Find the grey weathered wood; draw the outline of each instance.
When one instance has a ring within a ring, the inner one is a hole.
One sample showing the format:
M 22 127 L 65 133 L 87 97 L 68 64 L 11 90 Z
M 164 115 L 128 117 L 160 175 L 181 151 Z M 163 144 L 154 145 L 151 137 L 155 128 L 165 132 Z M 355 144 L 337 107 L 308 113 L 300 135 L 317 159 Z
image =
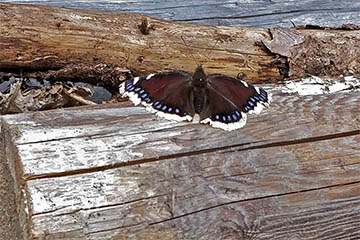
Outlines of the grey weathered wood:
M 52 0 L 36 1 L 8 0 L 3 1 L 4 2 L 34 4 L 90 9 L 118 12 L 127 12 L 138 13 L 173 21 L 182 21 L 192 23 L 223 26 L 255 26 L 268 28 L 278 25 L 292 27 L 292 22 L 297 25 L 306 25 L 306 24 L 337 27 L 346 24 L 360 24 L 360 2 L 356 0 L 335 1 L 329 0 L 312 0 L 300 1 L 278 0 L 241 0 L 237 1 L 197 0 L 188 1 L 174 0 L 164 1 L 160 0 L 152 1 L 143 0 L 129 1 L 110 1 L 112 0 L 100 1 L 96 0 L 84 1 L 75 0 L 69 1 L 56 1 Z
M 21 220 L 36 239 L 161 239 L 359 239 L 360 188 L 359 181 L 359 126 L 358 93 L 343 93 L 324 96 L 299 96 L 283 94 L 274 90 L 275 100 L 271 109 L 259 117 L 251 117 L 246 128 L 235 132 L 227 133 L 190 123 L 173 123 L 161 120 L 136 107 L 115 105 L 103 107 L 84 108 L 2 117 L 1 138 L 6 143 L 6 155 L 16 182 L 17 205 L 20 210 Z M 247 5 L 239 1 L 237 8 L 227 8 L 232 5 L 209 1 L 196 5 L 191 1 L 181 2 L 182 6 L 176 1 L 162 1 L 163 9 L 156 9 L 158 2 L 117 3 L 86 1 L 37 1 L 41 4 L 57 4 L 69 6 L 101 9 L 134 12 L 134 8 L 142 13 L 166 19 L 205 24 L 268 26 L 281 24 L 290 25 L 290 18 L 296 24 L 314 24 L 336 26 L 346 23 L 359 23 L 358 1 L 275 1 L 247 1 Z M 200 19 L 194 21 L 194 15 Z M 27 219 L 25 209 L 29 214 Z
M 272 87 L 273 99 L 272 107 L 259 116 L 250 116 L 245 128 L 230 133 L 193 123 L 173 122 L 159 119 L 142 108 L 125 105 L 110 105 L 13 115 L 3 117 L 2 131 L 6 133 L 6 150 L 13 167 L 20 193 L 24 193 L 26 208 L 29 214 L 29 227 L 35 239 L 125 239 L 129 238 L 172 239 L 339 239 L 359 237 L 360 191 L 359 110 L 357 103 L 360 99 L 358 92 L 348 92 L 325 95 L 301 96 L 282 93 L 281 89 Z

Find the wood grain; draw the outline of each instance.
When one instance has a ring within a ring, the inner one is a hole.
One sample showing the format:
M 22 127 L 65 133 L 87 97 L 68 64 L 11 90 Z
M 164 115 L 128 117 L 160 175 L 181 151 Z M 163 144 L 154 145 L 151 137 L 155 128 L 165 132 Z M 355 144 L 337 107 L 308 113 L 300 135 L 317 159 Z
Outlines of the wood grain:
M 120 82 L 131 75 L 137 76 L 161 71 L 177 69 L 193 72 L 197 63 L 202 63 L 207 74 L 220 73 L 235 77 L 243 73 L 249 83 L 267 83 L 280 81 L 287 77 L 300 78 L 308 75 L 336 77 L 350 73 L 356 75 L 360 73 L 359 31 L 355 29 L 346 31 L 342 29 L 299 29 L 297 33 L 305 39 L 294 46 L 275 38 L 279 48 L 283 48 L 291 55 L 286 58 L 267 50 L 261 43 L 272 38 L 268 30 L 257 28 L 204 26 L 166 21 L 134 14 L 119 14 L 95 11 L 41 6 L 16 5 L 0 3 L 0 21 L 6 23 L 0 26 L 0 74 L 14 72 L 22 76 L 33 77 L 54 81 L 79 81 L 106 86 L 114 91 Z M 143 34 L 138 26 L 147 18 L 149 34 Z M 280 36 L 284 35 L 288 38 L 286 29 L 282 29 Z
M 126 239 L 130 238 L 147 239 L 339 239 L 359 237 L 360 183 L 360 139 L 359 92 L 344 92 L 335 94 L 300 96 L 282 93 L 281 87 L 269 88 L 273 95 L 274 101 L 271 108 L 259 116 L 251 116 L 245 128 L 230 133 L 193 123 L 181 123 L 162 120 L 144 111 L 143 107 L 133 107 L 126 105 L 107 105 L 103 108 L 91 107 L 4 116 L 2 128 L 6 130 L 8 160 L 15 163 L 19 189 L 25 196 L 30 228 L 34 239 Z
M 282 93 L 281 87 L 267 86 L 274 96 L 272 107 L 260 116 L 252 116 L 244 129 L 229 133 L 192 123 L 177 123 L 161 120 L 139 108 L 126 103 L 22 114 L 1 117 L 1 143 L 15 183 L 16 204 L 26 239 L 256 239 L 359 239 L 360 195 L 360 139 L 359 92 L 347 92 L 325 95 L 300 96 Z M 222 72 L 234 77 L 239 72 L 246 72 L 250 81 L 275 81 L 283 78 L 275 67 L 269 64 L 275 59 L 254 43 L 270 37 L 267 30 L 177 24 L 149 18 L 154 30 L 148 35 L 141 35 L 137 25 L 141 22 L 142 16 L 31 6 L 17 7 L 1 3 L 0 8 L 0 64 L 1 70 L 66 70 L 69 65 L 83 63 L 96 66 L 126 67 L 138 74 L 173 68 L 193 71 L 194 64 L 188 51 L 194 52 L 197 61 L 204 62 L 209 72 Z M 222 25 L 264 26 L 300 24 L 314 24 L 336 26 L 346 23 L 357 23 L 360 7 L 358 1 L 248 1 L 244 2 L 194 1 L 173 1 L 160 1 L 102 2 L 102 10 L 134 12 L 181 22 Z M 327 42 L 333 41 L 356 57 L 355 50 L 346 46 L 358 41 L 358 32 L 302 30 L 302 33 Z M 99 8 L 99 1 L 68 1 L 59 3 L 71 7 Z M 57 5 L 58 1 L 25 1 L 31 3 Z M 211 54 L 216 61 L 211 61 L 206 57 L 218 40 L 216 48 Z M 338 42 L 339 32 L 352 41 Z M 326 44 L 317 50 L 329 52 Z M 346 63 L 347 70 L 356 65 Z M 179 36 L 187 40 L 187 48 Z M 299 59 L 295 63 L 302 65 Z
M 83 1 L 75 0 L 65 2 L 52 0 L 36 1 L 8 0 L 3 2 L 37 4 L 99 10 L 103 11 L 137 13 L 166 20 L 220 26 L 252 26 L 268 28 L 278 26 L 292 27 L 294 25 L 304 25 L 309 24 L 323 26 L 336 27 L 346 24 L 359 24 L 360 14 L 360 3 L 356 0 L 335 1 L 327 0 L 296 1 L 280 0 L 273 1 L 265 0 L 240 0 L 236 1 L 198 0 L 186 1 L 172 0 L 164 1 L 158 0 L 154 1 L 138 0 L 129 2 L 127 1 L 117 1 L 107 0 L 99 2 L 98 0 Z
M 203 63 L 208 74 L 219 72 L 235 77 L 241 72 L 246 74 L 249 82 L 273 82 L 282 79 L 278 68 L 271 63 L 275 57 L 267 53 L 265 49 L 255 43 L 265 39 L 270 39 L 268 31 L 264 29 L 205 26 L 169 22 L 153 18 L 148 18 L 149 26 L 152 29 L 148 35 L 141 34 L 139 26 L 145 16 L 133 14 L 117 14 L 113 13 L 39 6 L 21 5 L 15 5 L 0 3 L 0 21 L 7 24 L 0 25 L 0 65 L 2 70 L 15 71 L 22 69 L 23 72 L 57 70 L 62 69 L 69 65 L 86 64 L 92 66 L 100 64 L 111 65 L 115 68 L 129 68 L 134 75 L 147 74 L 172 69 L 180 69 L 191 72 L 195 71 L 196 63 Z M 113 79 L 113 81 L 120 83 L 121 79 Z

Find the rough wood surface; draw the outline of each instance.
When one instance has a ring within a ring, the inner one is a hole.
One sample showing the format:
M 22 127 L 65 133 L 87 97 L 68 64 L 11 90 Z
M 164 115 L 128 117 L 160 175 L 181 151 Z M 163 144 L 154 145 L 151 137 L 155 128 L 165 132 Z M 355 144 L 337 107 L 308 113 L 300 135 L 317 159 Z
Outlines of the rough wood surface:
M 173 0 L 156 0 L 152 1 L 142 0 L 127 1 L 105 0 L 100 1 L 96 0 L 90 0 L 86 1 L 80 0 L 63 1 L 53 0 L 6 0 L 1 2 L 37 4 L 99 10 L 115 12 L 130 12 L 143 14 L 167 20 L 221 26 L 253 26 L 271 28 L 269 27 L 280 26 L 292 27 L 294 25 L 304 25 L 308 24 L 313 25 L 337 27 L 346 24 L 360 24 L 360 2 L 357 0 L 344 0 L 340 1 L 324 0 L 306 0 L 300 1 L 278 0 L 238 0 L 234 1 L 222 0 L 193 0 L 189 1 Z
M 342 92 L 334 94 L 303 96 L 281 93 L 280 88 L 272 87 L 274 101 L 271 108 L 259 116 L 250 116 L 245 128 L 230 133 L 192 123 L 172 122 L 159 119 L 142 108 L 125 105 L 111 105 L 14 115 L 2 117 L 2 130 L 5 134 L 7 159 L 12 162 L 19 193 L 24 194 L 25 209 L 28 213 L 29 233 L 35 239 L 219 239 L 355 239 L 360 237 L 359 223 L 360 211 L 360 135 L 359 92 Z
M 250 117 L 246 128 L 229 133 L 190 123 L 174 123 L 161 120 L 138 108 L 125 104 L 32 113 L 1 117 L 1 139 L 10 169 L 15 181 L 16 203 L 27 239 L 296 239 L 359 239 L 360 200 L 359 155 L 359 95 L 355 92 L 301 97 L 275 90 L 273 107 L 259 117 Z M 283 78 L 273 63 L 274 57 L 254 43 L 259 40 L 272 39 L 267 30 L 248 28 L 209 27 L 169 23 L 149 17 L 150 35 L 142 35 L 137 27 L 143 18 L 138 15 L 118 14 L 44 7 L 0 5 L 0 71 L 34 71 L 60 70 L 56 73 L 82 78 L 81 72 L 73 70 L 87 68 L 86 72 L 90 77 L 101 80 L 102 73 L 112 70 L 110 79 L 116 87 L 120 75 L 128 68 L 138 74 L 173 68 L 193 71 L 194 63 L 187 51 L 192 51 L 197 60 L 204 63 L 209 73 L 216 71 L 234 76 L 239 72 L 246 72 L 250 81 L 275 81 Z M 135 11 L 170 20 L 207 24 L 269 26 L 288 23 L 291 18 L 295 24 L 329 25 L 321 19 L 326 15 L 330 26 L 359 22 L 358 1 L 301 1 L 252 1 L 240 2 L 223 3 L 207 1 L 208 12 L 194 2 L 167 1 L 161 10 L 151 7 L 158 1 L 113 2 L 111 10 Z M 351 72 L 359 71 L 358 31 L 317 31 L 305 29 L 300 32 L 311 37 L 307 44 L 297 49 L 297 59 L 290 64 L 312 65 L 311 74 L 329 66 L 336 68 L 340 66 Z M 39 3 L 95 6 L 95 1 L 39 1 Z M 218 39 L 216 48 L 211 54 L 213 62 L 206 55 Z M 333 65 L 329 60 L 334 56 L 340 56 Z M 315 49 L 320 51 L 303 53 L 303 49 Z M 184 45 L 179 35 L 186 39 L 189 49 Z M 102 2 L 104 8 L 109 7 L 110 1 Z M 327 51 L 335 45 L 335 51 Z M 216 16 L 220 12 L 226 16 Z
M 15 195 L 15 192 L 19 193 L 17 190 L 15 191 L 13 175 L 10 174 L 10 170 L 4 150 L 4 141 L 0 126 L 0 191 L 0 235 L 2 240 L 23 240 L 23 231 L 26 227 L 27 222 L 25 221 L 20 225 L 19 218 L 19 212 L 17 211 L 20 207 L 17 201 L 21 198 Z M 22 216 L 22 219 L 25 220 L 27 216 Z
M 149 19 L 150 34 L 144 35 L 138 30 L 144 16 L 132 14 L 120 14 L 39 6 L 17 5 L 2 4 L 0 6 L 0 21 L 5 23 L 0 26 L 0 65 L 2 69 L 20 69 L 24 71 L 55 70 L 60 69 L 70 64 L 111 64 L 124 68 L 129 68 L 136 75 L 171 69 L 182 69 L 193 73 L 196 65 L 193 58 L 198 62 L 205 65 L 209 73 L 220 72 L 234 77 L 240 72 L 245 73 L 250 81 L 275 81 L 282 78 L 277 68 L 271 64 L 274 57 L 266 52 L 264 48 L 255 45 L 255 43 L 264 39 L 270 39 L 268 31 L 263 29 L 247 28 L 235 28 L 194 25 L 168 22 L 156 19 Z M 182 38 L 186 41 L 187 46 L 183 43 Z
M 360 74 L 360 52 L 359 47 L 360 31 L 329 30 L 325 29 L 317 30 L 302 29 L 298 32 L 306 39 L 292 51 L 292 46 L 283 43 L 279 46 L 293 53 L 288 61 L 282 57 L 277 57 L 260 44 L 264 40 L 270 40 L 271 36 L 266 29 L 206 26 L 168 22 L 158 19 L 148 18 L 149 35 L 141 33 L 139 26 L 145 17 L 134 14 L 120 14 L 39 6 L 0 4 L 0 10 L 0 33 L 0 71 L 25 72 L 39 71 L 45 72 L 44 77 L 49 78 L 56 76 L 55 80 L 62 80 L 61 76 L 70 77 L 100 83 L 106 82 L 114 88 L 128 72 L 129 68 L 134 75 L 139 75 L 172 69 L 180 69 L 193 72 L 197 62 L 203 63 L 207 73 L 221 73 L 236 77 L 239 73 L 246 74 L 248 82 L 277 82 L 287 76 L 300 77 L 307 74 L 336 76 L 349 73 Z M 58 70 L 57 74 L 48 74 L 48 70 Z

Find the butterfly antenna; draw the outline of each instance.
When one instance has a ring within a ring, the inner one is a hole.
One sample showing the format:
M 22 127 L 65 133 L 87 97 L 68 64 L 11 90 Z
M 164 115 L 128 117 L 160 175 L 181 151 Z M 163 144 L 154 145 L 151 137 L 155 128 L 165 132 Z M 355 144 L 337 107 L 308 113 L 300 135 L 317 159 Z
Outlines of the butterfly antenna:
M 184 44 L 187 48 L 189 53 L 191 56 L 193 60 L 196 64 L 197 65 L 199 65 L 194 56 L 191 52 L 191 49 L 190 48 L 186 43 L 185 39 L 184 39 L 182 35 L 181 38 Z
M 218 38 L 213 46 L 209 51 L 209 53 L 207 57 L 205 57 L 209 60 L 207 61 L 211 61 L 211 56 L 212 58 L 211 54 L 214 50 L 219 41 L 219 40 Z

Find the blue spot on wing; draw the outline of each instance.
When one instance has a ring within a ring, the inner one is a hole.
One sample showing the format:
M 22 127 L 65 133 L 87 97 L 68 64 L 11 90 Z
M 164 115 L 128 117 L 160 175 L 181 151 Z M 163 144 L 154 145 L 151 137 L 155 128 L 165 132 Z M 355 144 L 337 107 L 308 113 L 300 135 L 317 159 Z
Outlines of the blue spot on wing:
M 127 81 L 126 84 L 126 90 L 129 90 L 132 86 L 133 88 L 133 85 L 131 81 Z
M 265 91 L 262 89 L 260 89 L 260 94 L 262 98 L 263 96 L 264 101 L 267 101 L 267 95 L 266 91 Z

